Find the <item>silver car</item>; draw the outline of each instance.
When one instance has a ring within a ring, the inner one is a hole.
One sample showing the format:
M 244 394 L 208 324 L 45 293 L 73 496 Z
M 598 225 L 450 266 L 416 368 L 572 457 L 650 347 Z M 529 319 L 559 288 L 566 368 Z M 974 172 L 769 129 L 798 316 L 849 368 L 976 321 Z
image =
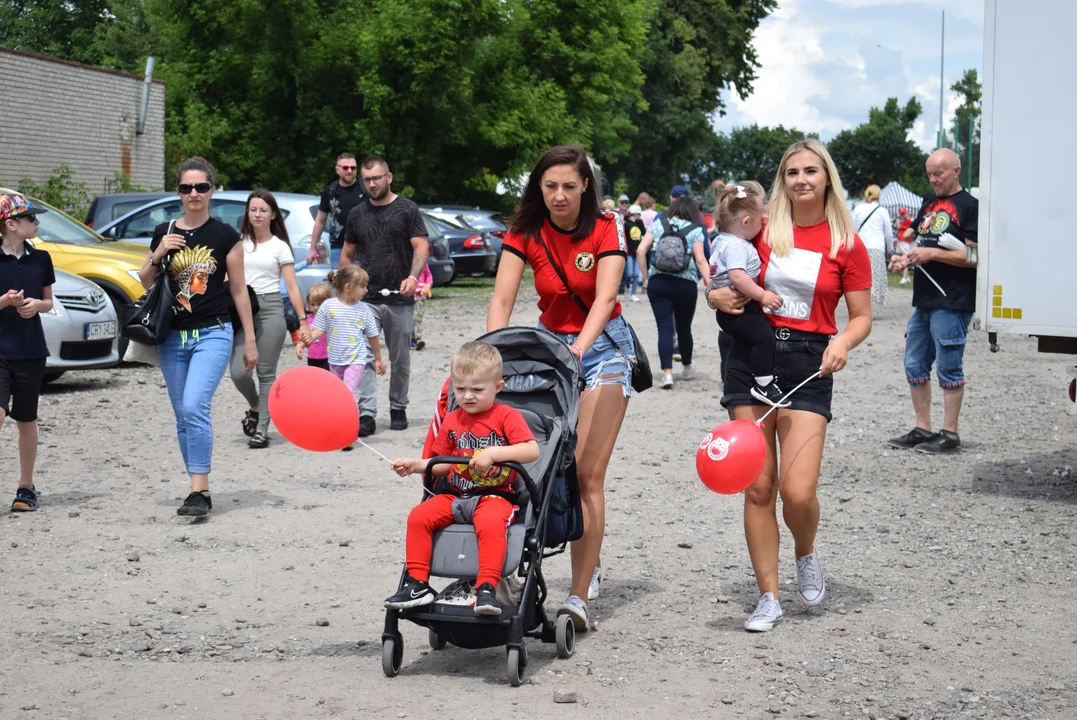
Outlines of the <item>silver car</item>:
M 319 263 L 308 266 L 306 262 L 320 200 L 318 196 L 283 192 L 273 194 L 277 201 L 294 251 L 299 289 L 304 298 L 310 287 L 324 280 L 332 266 L 328 262 L 330 255 L 328 233 L 322 232 Z M 157 225 L 179 218 L 182 213 L 182 204 L 178 195 L 169 195 L 152 201 L 99 228 L 99 234 L 112 239 L 149 243 Z M 240 230 L 250 192 L 233 190 L 215 192 L 209 205 L 211 216 Z M 286 295 L 282 281 L 281 292 Z
M 54 302 L 52 311 L 41 315 L 42 324 L 50 355 L 46 364 L 45 383 L 59 378 L 65 371 L 111 367 L 120 362 L 117 347 L 118 319 L 114 307 L 106 293 L 94 283 L 72 274 L 55 269 L 56 281 L 52 288 Z

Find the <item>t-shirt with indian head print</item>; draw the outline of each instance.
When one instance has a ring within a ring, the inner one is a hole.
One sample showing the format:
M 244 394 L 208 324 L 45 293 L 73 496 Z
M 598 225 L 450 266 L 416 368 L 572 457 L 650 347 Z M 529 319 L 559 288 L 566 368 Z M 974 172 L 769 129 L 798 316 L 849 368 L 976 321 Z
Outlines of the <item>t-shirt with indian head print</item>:
M 167 254 L 167 273 L 173 282 L 176 293 L 173 305 L 174 311 L 172 329 L 193 330 L 230 322 L 231 297 L 225 282 L 227 273 L 226 260 L 228 253 L 241 239 L 234 228 L 211 217 L 202 225 L 192 230 L 185 230 L 173 224 L 171 232 L 184 235 L 186 246 Z M 159 246 L 162 239 L 169 232 L 170 222 L 156 226 L 150 246 L 152 252 Z
M 495 402 L 490 408 L 480 413 L 472 414 L 459 407 L 447 415 L 440 428 L 431 449 L 434 456 L 472 457 L 491 447 L 514 445 L 534 440 L 534 435 L 520 412 L 514 408 Z M 511 492 L 516 476 L 516 472 L 494 465 L 490 476 L 481 476 L 467 464 L 453 465 L 448 477 L 452 491 L 457 494 L 492 492 Z

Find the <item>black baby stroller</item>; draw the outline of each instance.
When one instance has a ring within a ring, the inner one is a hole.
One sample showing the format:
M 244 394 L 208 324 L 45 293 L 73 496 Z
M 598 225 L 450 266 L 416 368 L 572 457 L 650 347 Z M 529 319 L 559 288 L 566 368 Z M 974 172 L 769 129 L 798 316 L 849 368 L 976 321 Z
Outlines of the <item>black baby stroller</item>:
M 518 472 L 516 492 L 519 511 L 507 531 L 507 550 L 502 576 L 524 579 L 518 604 L 503 606 L 501 616 L 477 616 L 471 604 L 461 600 L 450 585 L 433 603 L 405 610 L 387 609 L 382 640 L 382 669 L 388 677 L 397 675 L 402 665 L 403 639 L 397 625 L 401 618 L 428 628 L 431 648 L 441 650 L 449 643 L 467 649 L 507 646 L 507 678 L 514 687 L 522 684 L 527 663 L 524 636 L 556 643 L 559 658 L 568 658 L 574 653 L 575 629 L 568 615 L 551 618 L 543 607 L 548 593 L 542 570 L 542 559 L 564 551 L 565 542 L 579 538 L 583 526 L 576 485 L 574 456 L 579 398 L 583 383 L 581 365 L 562 340 L 542 329 L 514 327 L 491 332 L 478 339 L 496 347 L 502 355 L 505 385 L 497 400 L 522 412 L 542 450 L 539 459 L 527 465 L 505 464 Z M 478 573 L 477 540 L 473 526 L 456 524 L 434 533 L 430 575 L 473 582 Z M 468 458 L 436 457 L 429 462 L 423 485 L 434 488 L 430 468 L 441 462 L 468 462 Z M 455 398 L 449 392 L 449 410 L 456 409 Z

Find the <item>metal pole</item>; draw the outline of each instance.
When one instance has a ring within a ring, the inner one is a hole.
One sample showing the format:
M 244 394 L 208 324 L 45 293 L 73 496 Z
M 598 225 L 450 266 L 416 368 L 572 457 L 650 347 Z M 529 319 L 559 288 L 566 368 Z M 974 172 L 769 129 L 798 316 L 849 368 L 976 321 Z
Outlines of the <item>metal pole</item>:
M 973 144 L 974 118 L 971 114 L 968 123 L 968 149 L 967 153 L 968 159 L 968 174 L 967 187 L 971 188 L 973 185 L 973 165 L 974 159 Z
M 945 87 L 944 80 L 944 64 L 945 42 L 945 12 L 943 9 L 942 14 L 941 38 L 940 61 L 940 96 L 939 119 L 939 138 L 937 146 L 942 147 L 945 142 L 943 119 L 944 103 L 944 91 Z
M 155 64 L 155 57 L 147 57 L 145 76 L 136 128 L 136 134 L 140 135 L 144 133 L 146 122 L 148 109 L 149 95 L 152 84 L 152 75 Z

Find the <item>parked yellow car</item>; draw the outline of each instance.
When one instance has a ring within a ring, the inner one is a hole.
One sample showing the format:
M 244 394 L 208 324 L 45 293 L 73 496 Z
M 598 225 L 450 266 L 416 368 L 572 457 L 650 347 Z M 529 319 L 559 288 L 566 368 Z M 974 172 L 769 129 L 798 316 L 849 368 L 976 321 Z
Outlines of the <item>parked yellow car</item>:
M 121 322 L 124 317 L 124 307 L 140 297 L 145 291 L 138 276 L 148 252 L 148 247 L 143 243 L 109 240 L 97 234 L 67 214 L 31 196 L 31 203 L 49 210 L 37 216 L 40 223 L 37 236 L 30 242 L 50 254 L 54 267 L 93 281 L 107 293 Z M 121 337 L 120 346 L 121 359 L 127 342 Z M 0 187 L 0 193 L 13 192 Z

